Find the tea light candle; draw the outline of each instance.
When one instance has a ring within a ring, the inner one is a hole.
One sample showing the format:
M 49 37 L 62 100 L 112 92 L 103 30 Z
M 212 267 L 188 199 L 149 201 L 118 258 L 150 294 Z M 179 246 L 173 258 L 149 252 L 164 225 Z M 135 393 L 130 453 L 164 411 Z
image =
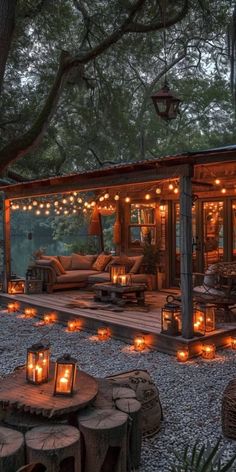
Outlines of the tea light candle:
M 59 381 L 59 388 L 60 392 L 67 392 L 68 390 L 68 384 L 69 380 L 68 377 L 64 377 L 66 376 L 62 377 L 61 377 Z
M 16 311 L 16 307 L 15 303 L 9 303 L 7 307 L 8 313 L 16 312 L 17 310 Z
M 38 365 L 37 364 L 35 369 L 37 373 L 37 381 L 40 382 L 42 381 L 42 377 L 43 371 L 42 367 L 41 367 Z
M 106 327 L 100 327 L 97 332 L 98 334 L 98 339 L 102 341 L 107 340 L 109 337 L 109 329 Z
M 202 346 L 202 357 L 205 359 L 211 359 L 215 358 L 215 351 L 216 349 L 214 344 L 207 344 Z
M 114 275 L 113 278 L 112 282 L 115 284 L 117 283 L 118 279 L 118 275 Z
M 141 351 L 145 349 L 146 343 L 145 345 L 145 340 L 143 336 L 136 336 L 134 340 L 134 349 L 137 351 Z
M 181 349 L 183 350 L 178 350 L 176 356 L 177 354 L 177 360 L 180 362 L 186 362 L 188 360 L 189 354 L 188 350 L 186 349 Z
M 68 329 L 68 331 L 75 331 L 76 329 L 76 322 L 74 321 L 68 321 L 67 327 Z

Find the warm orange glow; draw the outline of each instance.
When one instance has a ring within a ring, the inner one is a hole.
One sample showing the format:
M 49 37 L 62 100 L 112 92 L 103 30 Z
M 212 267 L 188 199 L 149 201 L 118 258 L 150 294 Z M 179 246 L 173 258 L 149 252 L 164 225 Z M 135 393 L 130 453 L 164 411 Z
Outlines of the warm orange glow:
M 119 284 L 123 286 L 127 285 L 127 279 L 126 275 L 120 275 L 118 279 Z
M 103 341 L 108 339 L 110 335 L 109 329 L 106 327 L 101 327 L 97 329 L 98 339 L 102 341 Z
M 188 350 L 187 349 L 183 350 L 185 349 L 181 350 L 178 350 L 176 354 L 177 356 L 177 360 L 180 362 L 186 362 L 188 360 L 189 354 Z
M 24 293 L 25 285 L 25 284 L 24 280 L 15 279 L 8 282 L 8 293 L 11 294 Z
M 220 179 L 215 179 L 215 184 L 218 185 L 221 183 Z
M 45 324 L 50 324 L 56 321 L 56 317 L 55 313 L 51 312 L 53 313 L 49 313 L 45 314 L 43 319 Z
M 14 312 L 18 311 L 20 306 L 18 302 L 12 302 L 14 303 L 9 303 L 7 307 L 8 311 L 8 313 Z
M 67 327 L 68 331 L 73 332 L 73 331 L 77 331 L 79 327 L 79 321 L 77 320 L 69 320 L 67 324 Z
M 146 200 L 150 200 L 151 198 L 151 196 L 148 192 L 146 195 L 145 193 L 145 198 Z
M 146 345 L 145 340 L 143 336 L 136 336 L 134 339 L 134 349 L 137 351 L 141 351 L 145 349 Z
M 130 197 L 127 196 L 125 199 L 125 202 L 128 203 L 131 201 Z
M 35 316 L 37 312 L 38 311 L 34 308 L 30 307 L 26 307 L 24 310 L 24 314 L 26 318 L 31 318 Z
M 202 345 L 202 357 L 205 359 L 211 359 L 215 358 L 215 352 L 216 348 L 214 344 L 204 344 L 206 345 Z
M 231 346 L 233 350 L 236 350 L 236 337 L 231 337 Z

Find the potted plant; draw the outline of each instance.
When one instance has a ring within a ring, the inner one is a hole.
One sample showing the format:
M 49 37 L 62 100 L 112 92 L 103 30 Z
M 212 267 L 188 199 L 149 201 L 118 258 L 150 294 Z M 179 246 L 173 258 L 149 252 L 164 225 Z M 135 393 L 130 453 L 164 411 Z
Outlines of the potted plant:
M 154 246 L 148 242 L 147 241 L 143 247 L 143 256 L 144 254 L 143 263 L 145 273 L 148 275 L 148 287 L 151 291 L 157 289 L 157 274 L 158 266 L 160 263 L 160 251 Z

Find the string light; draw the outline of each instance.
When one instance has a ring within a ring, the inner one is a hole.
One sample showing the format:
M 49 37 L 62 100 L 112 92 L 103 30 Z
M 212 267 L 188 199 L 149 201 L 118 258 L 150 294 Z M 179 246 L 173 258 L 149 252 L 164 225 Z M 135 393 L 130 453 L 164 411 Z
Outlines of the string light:
M 65 204 L 67 203 L 67 199 L 65 198 L 63 198 L 62 203 Z
M 131 201 L 130 197 L 126 196 L 128 197 L 125 197 L 125 202 L 128 203 Z
M 50 208 L 51 206 L 50 202 L 49 204 L 48 202 L 46 205 L 46 208 Z
M 226 188 L 223 187 L 221 190 L 221 193 L 225 194 L 226 192 Z
M 161 194 L 161 189 L 162 188 L 158 187 L 156 189 L 156 194 Z
M 174 189 L 174 193 L 177 194 L 179 193 L 179 191 L 178 187 L 175 187 Z
M 36 215 L 40 215 L 41 213 L 41 211 L 40 210 L 36 210 L 35 214 L 36 212 Z
M 100 202 L 104 201 L 104 196 L 100 196 L 99 199 Z
M 44 204 L 42 203 L 41 202 L 39 206 L 41 209 L 44 208 Z
M 38 203 L 35 199 L 32 203 L 33 206 L 37 206 L 38 204 Z
M 77 200 L 77 202 L 81 204 L 83 201 L 81 197 L 80 196 Z
M 215 179 L 215 184 L 218 185 L 221 183 L 220 179 L 216 178 L 218 179 Z
M 104 196 L 104 199 L 109 199 L 109 193 L 107 191 Z
M 120 197 L 119 196 L 117 193 L 114 197 L 114 200 L 117 201 L 118 201 Z
M 173 190 L 174 188 L 174 186 L 171 182 L 168 186 L 169 190 Z
M 148 200 L 152 199 L 151 198 L 151 195 L 149 193 L 145 195 L 145 199 Z

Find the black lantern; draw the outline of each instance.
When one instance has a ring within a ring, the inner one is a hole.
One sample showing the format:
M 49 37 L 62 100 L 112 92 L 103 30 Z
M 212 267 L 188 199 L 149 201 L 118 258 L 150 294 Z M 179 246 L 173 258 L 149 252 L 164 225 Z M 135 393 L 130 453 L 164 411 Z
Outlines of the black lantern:
M 76 377 L 76 368 L 77 360 L 71 357 L 70 354 L 64 354 L 62 357 L 57 359 L 56 364 L 55 370 L 54 389 L 54 395 L 72 395 L 73 393 Z
M 44 383 L 48 381 L 49 373 L 49 362 L 50 356 L 49 347 L 46 347 L 42 344 L 38 343 L 33 345 L 29 349 L 28 347 L 27 352 L 26 377 L 27 381 L 34 384 L 39 384 Z
M 181 313 L 181 309 L 179 305 L 168 303 L 166 304 L 165 304 L 161 311 L 162 330 L 161 331 L 162 333 L 170 335 L 177 335 L 181 333 L 182 325 Z
M 179 106 L 181 102 L 182 101 L 171 92 L 169 87 L 167 81 L 165 81 L 162 89 L 157 92 L 153 95 L 151 97 L 153 101 L 156 111 L 158 115 L 161 118 L 167 121 L 171 120 L 176 118 L 178 113 L 179 113 Z

